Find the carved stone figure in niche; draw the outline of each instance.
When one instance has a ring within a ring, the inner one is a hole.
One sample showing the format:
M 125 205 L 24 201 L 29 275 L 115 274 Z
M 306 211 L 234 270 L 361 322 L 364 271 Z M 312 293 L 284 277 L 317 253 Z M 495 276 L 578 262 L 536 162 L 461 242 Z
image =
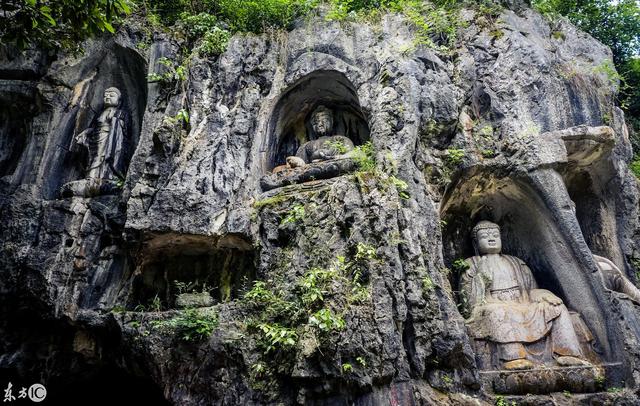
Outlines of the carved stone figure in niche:
M 129 138 L 128 130 L 129 126 L 127 113 L 120 108 L 122 95 L 116 87 L 110 87 L 104 91 L 104 108 L 91 127 L 74 136 L 70 147 L 70 151 L 84 150 L 89 156 L 85 179 L 66 183 L 62 189 L 62 195 L 89 196 L 103 194 L 113 194 L 121 187 L 126 174 Z
M 627 298 L 640 305 L 640 291 L 612 261 L 601 256 L 593 255 L 594 260 L 598 268 L 603 284 L 606 289 L 623 294 Z M 576 205 L 572 200 L 572 210 L 575 215 L 576 213 Z M 608 126 L 607 129 L 611 130 Z
M 467 259 L 470 267 L 461 278 L 461 293 L 470 313 L 467 324 L 474 339 L 486 341 L 496 344 L 498 355 L 503 368 L 508 370 L 529 369 L 534 367 L 528 346 L 544 340 L 550 340 L 551 355 L 559 366 L 591 365 L 584 358 L 571 316 L 561 299 L 548 290 L 538 289 L 531 271 L 523 261 L 515 257 L 501 254 L 502 247 L 499 226 L 493 222 L 482 221 L 473 228 L 474 245 L 479 255 Z
M 319 106 L 312 114 L 310 119 L 315 138 L 303 144 L 297 151 L 296 156 L 302 159 L 305 163 L 309 163 L 329 160 L 353 150 L 354 146 L 353 142 L 347 137 L 342 135 L 333 134 L 334 128 L 333 112 L 324 106 Z
M 622 272 L 613 262 L 606 258 L 595 255 L 593 255 L 595 261 L 601 274 L 604 285 L 607 289 L 621 293 L 637 304 L 640 304 L 640 291 Z
M 312 129 L 312 134 L 308 137 L 310 141 L 306 142 L 299 147 L 295 156 L 287 156 L 285 165 L 276 166 L 272 171 L 261 178 L 260 182 L 262 189 L 266 191 L 287 185 L 298 184 L 315 180 L 328 179 L 353 171 L 357 167 L 354 159 L 350 158 L 349 153 L 355 148 L 351 139 L 345 136 L 334 133 L 334 120 L 332 111 L 324 106 L 319 106 L 311 115 L 310 122 Z

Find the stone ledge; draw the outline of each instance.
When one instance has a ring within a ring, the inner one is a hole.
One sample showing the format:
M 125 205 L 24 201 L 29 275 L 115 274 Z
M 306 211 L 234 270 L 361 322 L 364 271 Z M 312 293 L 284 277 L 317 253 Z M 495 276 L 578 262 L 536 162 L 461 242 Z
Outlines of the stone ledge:
M 545 395 L 535 395 L 531 394 L 525 395 L 508 395 L 502 397 L 503 403 L 509 405 L 514 404 L 520 406 L 565 405 L 630 405 L 637 404 L 637 398 L 632 390 L 619 388 L 614 391 L 609 392 L 579 393 L 572 393 L 568 391 L 562 392 L 557 392 Z
M 346 157 L 326 161 L 311 163 L 299 168 L 287 169 L 280 172 L 263 176 L 260 180 L 260 185 L 263 191 L 267 191 L 284 186 L 303 183 L 311 181 L 333 178 L 353 171 L 357 168 L 357 162 L 352 158 Z
M 597 366 L 555 367 L 549 367 L 527 370 L 513 371 L 507 370 L 483 371 L 479 373 L 483 384 L 492 389 L 494 393 L 515 395 L 536 394 L 549 394 L 555 392 L 568 391 L 574 393 L 584 393 L 595 392 L 601 389 L 605 381 L 606 371 L 611 368 L 620 367 L 622 363 L 613 363 Z

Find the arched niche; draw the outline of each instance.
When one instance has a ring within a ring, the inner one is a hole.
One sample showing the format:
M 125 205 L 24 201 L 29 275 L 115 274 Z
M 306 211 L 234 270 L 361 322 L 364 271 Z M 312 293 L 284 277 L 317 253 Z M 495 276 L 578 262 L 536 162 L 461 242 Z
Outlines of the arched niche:
M 615 177 L 614 170 L 609 161 L 602 161 L 585 167 L 571 166 L 566 169 L 563 174 L 563 179 L 570 197 L 575 207 L 576 216 L 586 243 L 594 254 L 611 259 L 620 269 L 625 270 L 626 262 L 619 243 L 615 196 L 610 191 L 620 190 L 612 186 L 611 182 Z
M 249 288 L 256 275 L 255 253 L 250 244 L 240 236 L 228 235 L 219 239 L 206 236 L 175 234 L 156 235 L 146 242 L 139 256 L 139 263 L 129 282 L 130 286 L 126 304 L 130 310 L 151 309 L 154 301 L 158 301 L 161 310 L 173 309 L 181 306 L 177 302 L 179 293 L 209 293 L 212 304 L 224 302 L 238 298 L 241 291 Z M 182 288 L 177 285 L 182 283 Z
M 125 160 L 128 166 L 139 141 L 147 100 L 147 62 L 137 51 L 113 41 L 99 52 L 81 60 L 72 73 L 76 75 L 77 98 L 69 101 L 71 105 L 61 116 L 52 135 L 55 142 L 50 143 L 54 146 L 46 152 L 45 168 L 42 172 L 48 174 L 44 179 L 43 189 L 47 199 L 59 197 L 60 186 L 68 182 L 83 179 L 86 175 L 86 170 L 81 163 L 86 162 L 86 156 L 70 150 L 74 134 L 78 134 L 90 127 L 95 127 L 98 118 L 104 107 L 104 92 L 107 88 L 116 87 L 121 91 L 121 99 L 119 109 L 125 113 L 125 121 L 127 126 Z M 57 74 L 68 74 L 66 66 L 56 66 Z
M 334 134 L 348 136 L 355 145 L 361 145 L 369 139 L 369 128 L 365 115 L 362 111 L 356 89 L 346 76 L 338 71 L 328 70 L 320 70 L 311 73 L 302 78 L 292 85 L 279 99 L 274 108 L 268 125 L 266 141 L 262 148 L 264 173 L 271 170 L 276 166 L 284 164 L 287 156 L 295 155 L 298 148 L 305 142 L 313 139 L 313 132 L 309 122 L 310 115 L 318 106 L 323 105 L 332 110 L 334 118 Z
M 32 138 L 32 125 L 33 119 L 40 111 L 40 100 L 34 83 L 22 83 L 14 81 L 7 81 L 0 86 L 0 177 L 14 177 L 27 146 Z
M 570 310 L 578 311 L 596 339 L 595 346 L 603 360 L 615 361 L 613 339 L 603 304 L 593 286 L 593 281 L 583 268 L 563 227 L 558 220 L 558 216 L 549 205 L 549 198 L 543 195 L 530 183 L 528 178 L 516 178 L 493 171 L 477 168 L 462 176 L 446 193 L 440 211 L 444 226 L 442 231 L 444 260 L 451 267 L 455 260 L 475 255 L 472 243 L 471 230 L 480 220 L 490 220 L 500 225 L 503 248 L 502 253 L 522 259 L 531 269 L 540 288 L 549 290 L 562 299 Z M 454 273 L 451 283 L 458 289 L 460 275 Z M 568 206 L 562 210 L 572 210 Z

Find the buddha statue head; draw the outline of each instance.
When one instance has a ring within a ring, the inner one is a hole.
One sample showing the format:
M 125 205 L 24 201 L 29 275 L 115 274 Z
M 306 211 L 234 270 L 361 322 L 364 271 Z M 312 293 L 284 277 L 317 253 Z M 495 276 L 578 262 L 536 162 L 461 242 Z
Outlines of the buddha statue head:
M 310 121 L 315 134 L 319 137 L 323 136 L 330 135 L 333 128 L 333 114 L 331 110 L 324 106 L 320 105 L 312 113 Z
M 480 255 L 493 254 L 497 254 L 501 252 L 502 246 L 500 232 L 500 227 L 495 223 L 488 221 L 481 221 L 473 228 L 472 233 L 474 246 Z
M 108 88 L 104 91 L 104 99 L 103 99 L 105 107 L 118 107 L 120 103 L 121 95 L 121 93 L 118 88 L 112 87 Z

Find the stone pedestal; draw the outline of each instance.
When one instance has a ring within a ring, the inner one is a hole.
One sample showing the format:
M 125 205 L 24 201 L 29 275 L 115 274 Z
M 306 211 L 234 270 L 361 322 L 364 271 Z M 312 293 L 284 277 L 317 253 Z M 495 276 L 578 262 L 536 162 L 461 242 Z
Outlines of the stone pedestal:
M 316 180 L 333 178 L 353 171 L 357 169 L 357 162 L 352 158 L 339 158 L 326 161 L 311 163 L 299 168 L 286 169 L 280 172 L 263 176 L 260 181 L 263 191 L 268 191 L 279 187 Z
M 620 362 L 601 366 L 552 367 L 539 368 L 528 370 L 515 371 L 501 370 L 480 372 L 481 382 L 494 392 L 500 394 L 520 395 L 531 394 L 549 394 L 555 392 L 567 391 L 573 393 L 585 393 L 596 392 L 604 387 L 606 382 L 607 370 L 611 368 L 621 367 Z

